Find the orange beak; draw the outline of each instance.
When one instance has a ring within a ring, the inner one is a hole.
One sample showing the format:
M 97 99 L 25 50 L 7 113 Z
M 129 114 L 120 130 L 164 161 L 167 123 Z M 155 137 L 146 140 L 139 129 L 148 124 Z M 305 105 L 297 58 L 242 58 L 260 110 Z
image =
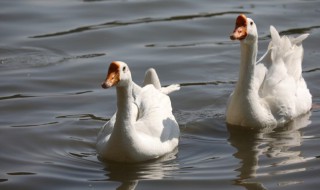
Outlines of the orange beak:
M 109 88 L 117 84 L 120 80 L 120 69 L 119 71 L 120 65 L 116 62 L 112 62 L 109 67 L 108 73 L 106 78 L 104 82 L 101 84 L 102 88 L 107 89 L 105 88 Z
M 238 16 L 236 20 L 235 28 L 233 32 L 230 36 L 230 39 L 233 40 L 242 40 L 246 38 L 247 34 L 247 19 L 245 15 L 242 14 Z

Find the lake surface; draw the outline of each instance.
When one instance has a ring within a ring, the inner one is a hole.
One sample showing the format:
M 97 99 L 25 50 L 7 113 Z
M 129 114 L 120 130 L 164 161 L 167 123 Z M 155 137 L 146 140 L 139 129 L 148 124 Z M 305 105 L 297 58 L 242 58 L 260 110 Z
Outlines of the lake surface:
M 307 0 L 245 1 L 144 0 L 14 0 L 1 0 L 0 6 L 0 190 L 68 189 L 87 190 L 106 189 L 184 189 L 222 189 L 226 190 L 283 189 L 297 190 L 304 189 L 318 189 L 320 185 L 320 112 L 320 1 Z M 308 39 L 304 41 L 304 52 L 303 75 L 313 96 L 313 109 L 310 114 L 299 118 L 283 128 L 260 132 L 232 127 L 225 124 L 225 111 L 227 98 L 234 88 L 238 75 L 240 51 L 238 42 L 229 41 L 229 34 L 233 31 L 235 19 L 241 12 L 255 20 L 259 31 L 259 56 L 265 52 L 270 39 L 269 26 L 273 25 L 283 34 L 296 36 L 303 33 L 310 33 Z M 156 69 L 163 85 L 178 83 L 182 85 L 181 90 L 170 95 L 174 113 L 181 129 L 180 143 L 176 153 L 159 160 L 136 164 L 122 164 L 98 161 L 95 147 L 95 140 L 100 127 L 112 116 L 116 108 L 116 100 L 115 89 L 102 90 L 100 84 L 105 77 L 109 64 L 113 59 L 128 62 L 135 82 L 142 84 L 145 70 L 152 66 Z

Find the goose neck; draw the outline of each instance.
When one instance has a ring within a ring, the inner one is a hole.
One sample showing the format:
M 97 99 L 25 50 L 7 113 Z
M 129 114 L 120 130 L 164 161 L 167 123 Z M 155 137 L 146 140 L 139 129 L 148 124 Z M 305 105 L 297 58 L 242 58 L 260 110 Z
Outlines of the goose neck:
M 237 90 L 244 91 L 249 91 L 253 88 L 254 76 L 254 72 L 256 63 L 257 53 L 257 42 L 252 43 L 248 44 L 243 42 L 241 42 L 241 59 L 240 68 L 239 79 L 237 85 Z
M 125 122 L 130 122 L 132 113 L 132 104 L 134 100 L 133 101 L 132 91 L 133 87 L 132 82 L 129 82 L 128 85 L 124 86 L 119 86 L 116 88 L 117 94 L 117 112 L 116 119 L 117 117 L 116 123 L 122 123 L 122 124 L 126 123 L 125 125 L 129 125 Z

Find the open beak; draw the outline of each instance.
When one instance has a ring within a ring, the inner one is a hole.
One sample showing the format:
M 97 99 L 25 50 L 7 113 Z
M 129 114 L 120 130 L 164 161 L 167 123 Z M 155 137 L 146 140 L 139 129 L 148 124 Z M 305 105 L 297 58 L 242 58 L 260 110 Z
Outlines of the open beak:
M 120 65 L 116 62 L 112 62 L 109 67 L 108 73 L 107 76 L 105 80 L 101 85 L 101 87 L 105 89 L 108 88 L 109 88 L 117 84 L 120 80 L 120 70 L 119 72 Z
M 233 40 L 242 40 L 246 38 L 247 34 L 247 19 L 245 15 L 242 14 L 238 16 L 236 20 L 235 28 L 233 32 L 230 36 L 230 39 Z

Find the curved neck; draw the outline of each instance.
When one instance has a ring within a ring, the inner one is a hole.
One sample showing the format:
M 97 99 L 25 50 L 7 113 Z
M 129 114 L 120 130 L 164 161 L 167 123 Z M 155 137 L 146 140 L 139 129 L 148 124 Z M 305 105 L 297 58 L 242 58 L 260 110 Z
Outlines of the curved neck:
M 246 95 L 250 92 L 253 87 L 254 79 L 254 72 L 256 63 L 257 53 L 257 40 L 252 44 L 245 44 L 247 43 L 241 41 L 241 59 L 239 77 L 236 87 L 235 92 L 244 92 Z

